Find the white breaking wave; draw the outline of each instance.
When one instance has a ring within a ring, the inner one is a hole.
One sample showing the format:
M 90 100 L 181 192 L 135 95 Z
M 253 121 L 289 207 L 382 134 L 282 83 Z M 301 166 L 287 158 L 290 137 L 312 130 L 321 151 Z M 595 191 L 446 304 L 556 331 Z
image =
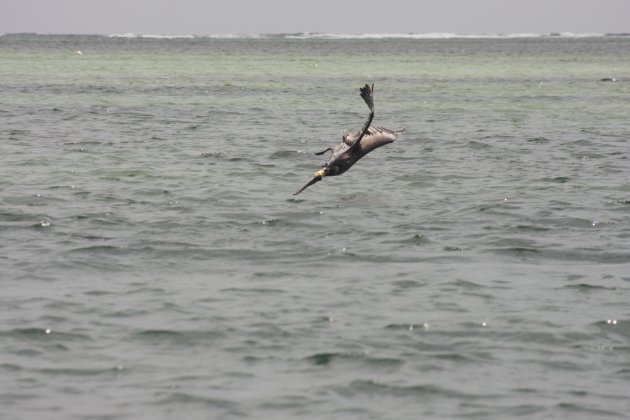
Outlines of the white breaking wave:
M 159 39 L 191 39 L 195 38 L 195 35 L 170 35 L 148 34 L 123 33 L 125 34 L 111 34 L 107 37 L 114 38 L 138 38 Z
M 284 36 L 289 39 L 489 39 L 512 38 L 542 38 L 553 37 L 578 38 L 601 37 L 607 35 L 602 33 L 571 33 L 567 32 L 542 34 L 538 33 L 523 33 L 501 34 L 486 33 L 480 34 L 467 34 L 457 33 L 437 32 L 435 33 L 410 33 L 388 34 L 348 34 L 326 33 L 316 33 L 288 34 Z
M 107 37 L 114 38 L 135 38 L 158 39 L 261 39 L 273 37 L 277 37 L 277 35 L 251 34 L 226 34 L 196 35 L 191 34 L 177 35 L 142 34 L 132 33 L 123 33 L 119 34 L 113 34 L 107 35 Z
M 266 34 L 220 34 L 202 35 L 186 34 L 174 35 L 127 33 L 117 33 L 106 35 L 95 35 L 113 38 L 123 38 L 170 39 L 298 39 L 329 39 L 333 40 L 392 39 L 505 39 L 528 38 L 576 38 L 619 37 L 630 37 L 630 33 L 574 33 L 570 32 L 540 33 L 483 33 L 475 34 L 439 32 L 431 33 L 375 33 L 353 34 L 329 33 L 288 33 Z M 0 36 L 19 35 L 23 34 L 0 33 Z M 31 34 L 35 35 L 46 35 L 44 34 Z

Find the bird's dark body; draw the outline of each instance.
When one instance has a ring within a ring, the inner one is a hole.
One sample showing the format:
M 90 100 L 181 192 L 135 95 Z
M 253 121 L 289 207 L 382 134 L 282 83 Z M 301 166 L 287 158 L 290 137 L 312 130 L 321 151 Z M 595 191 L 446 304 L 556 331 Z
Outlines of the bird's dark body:
M 398 132 L 379 127 L 370 126 L 366 133 L 356 147 L 352 148 L 351 147 L 360 135 L 360 132 L 354 135 L 349 134 L 345 134 L 343 142 L 333 147 L 331 158 L 325 166 L 331 169 L 327 176 L 342 175 L 360 159 L 375 149 L 395 141 L 401 132 Z
M 315 173 L 312 179 L 293 195 L 298 194 L 311 185 L 319 181 L 325 176 L 334 176 L 343 174 L 354 165 L 357 161 L 370 152 L 377 148 L 396 140 L 403 130 L 395 131 L 380 127 L 376 127 L 371 125 L 374 115 L 373 86 L 367 84 L 359 90 L 370 111 L 367 122 L 361 130 L 355 134 L 347 133 L 343 134 L 341 143 L 315 154 L 320 155 L 330 151 L 332 152 L 329 162 L 325 164 L 323 168 Z

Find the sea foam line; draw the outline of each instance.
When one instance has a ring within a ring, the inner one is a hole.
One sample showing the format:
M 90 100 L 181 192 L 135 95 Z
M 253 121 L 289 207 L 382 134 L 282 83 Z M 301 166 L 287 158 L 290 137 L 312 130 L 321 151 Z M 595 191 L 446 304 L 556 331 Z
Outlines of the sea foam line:
M 331 33 L 288 33 L 266 34 L 218 34 L 204 35 L 184 34 L 174 35 L 127 33 L 117 33 L 106 35 L 95 34 L 91 36 L 102 36 L 113 38 L 123 38 L 136 39 L 140 38 L 153 39 L 299 39 L 325 39 L 338 40 L 385 39 L 502 39 L 529 38 L 588 38 L 611 37 L 630 37 L 630 33 L 574 33 L 570 32 L 544 33 L 484 33 L 476 34 L 441 32 L 431 33 L 375 33 L 353 34 Z M 45 36 L 48 34 L 22 34 L 0 33 L 0 37 L 26 35 Z M 71 33 L 64 36 L 75 36 Z M 52 35 L 56 37 L 65 35 Z M 89 36 L 91 35 L 76 35 L 80 36 Z
M 321 39 L 343 40 L 346 39 L 350 40 L 373 39 L 504 39 L 527 38 L 592 38 L 610 36 L 626 36 L 629 34 L 581 33 L 564 32 L 552 33 L 509 33 L 505 34 L 499 33 L 485 33 L 475 34 L 440 32 L 434 32 L 432 33 L 374 33 L 354 34 L 332 33 L 290 33 L 268 34 L 228 34 L 194 35 L 189 34 L 183 35 L 164 35 L 142 34 L 126 33 L 128 34 L 113 34 L 108 37 L 134 38 L 173 39 L 183 38 L 188 39 L 196 38 L 225 39 Z
M 490 39 L 513 38 L 552 38 L 556 37 L 565 38 L 587 38 L 609 36 L 616 34 L 592 33 L 572 33 L 568 32 L 539 34 L 541 33 L 515 33 L 507 34 L 493 33 L 471 34 L 439 32 L 433 33 L 403 33 L 381 34 L 376 33 L 356 34 L 316 33 L 286 34 L 283 36 L 288 39 Z
M 191 34 L 185 35 L 170 35 L 148 34 L 124 33 L 120 34 L 111 34 L 107 36 L 111 38 L 137 38 L 160 39 L 192 39 L 197 37 Z

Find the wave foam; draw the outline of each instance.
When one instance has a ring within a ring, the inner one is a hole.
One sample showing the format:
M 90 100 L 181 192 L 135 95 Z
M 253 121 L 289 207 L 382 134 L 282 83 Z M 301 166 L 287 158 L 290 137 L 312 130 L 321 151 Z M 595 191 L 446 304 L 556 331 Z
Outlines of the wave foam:
M 515 33 L 507 34 L 493 33 L 471 34 L 440 32 L 434 33 L 406 33 L 380 34 L 376 33 L 372 34 L 348 34 L 326 33 L 315 33 L 287 34 L 283 36 L 288 39 L 490 39 L 513 38 L 542 38 L 553 37 L 576 38 L 600 37 L 608 35 L 601 33 L 571 33 L 567 32 L 559 33 L 548 33 L 544 34 L 536 33 Z
M 123 33 L 125 34 L 111 34 L 107 37 L 114 38 L 137 38 L 158 39 L 191 39 L 195 38 L 195 35 L 170 35 L 148 34 Z
M 505 39 L 530 38 L 587 38 L 610 37 L 630 37 L 630 33 L 580 33 L 564 32 L 542 33 L 481 33 L 477 34 L 444 32 L 422 33 L 375 33 L 353 34 L 331 33 L 307 33 L 251 34 L 218 34 L 202 35 L 186 34 L 174 35 L 127 33 L 117 33 L 106 35 L 91 35 L 95 36 L 103 36 L 111 38 L 148 39 L 273 39 L 320 39 L 343 40 L 396 39 Z M 22 34 L 0 33 L 0 37 L 26 35 L 46 36 L 46 34 Z

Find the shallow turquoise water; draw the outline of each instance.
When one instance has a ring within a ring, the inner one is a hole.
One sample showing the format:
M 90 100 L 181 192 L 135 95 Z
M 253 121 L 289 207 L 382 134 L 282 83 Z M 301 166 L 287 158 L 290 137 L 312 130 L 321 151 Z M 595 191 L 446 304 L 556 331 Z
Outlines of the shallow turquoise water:
M 502 39 L 295 39 L 281 36 L 256 39 L 156 39 L 67 36 L 0 35 L 0 338 L 1 418 L 121 418 L 391 418 L 623 418 L 628 411 L 630 236 L 630 176 L 627 141 L 630 135 L 630 41 L 627 37 Z M 373 152 L 344 175 L 324 180 L 295 198 L 291 196 L 325 160 L 312 154 L 338 142 L 342 129 L 357 130 L 368 115 L 357 88 L 373 80 L 376 88 L 376 125 L 407 129 L 400 141 Z

